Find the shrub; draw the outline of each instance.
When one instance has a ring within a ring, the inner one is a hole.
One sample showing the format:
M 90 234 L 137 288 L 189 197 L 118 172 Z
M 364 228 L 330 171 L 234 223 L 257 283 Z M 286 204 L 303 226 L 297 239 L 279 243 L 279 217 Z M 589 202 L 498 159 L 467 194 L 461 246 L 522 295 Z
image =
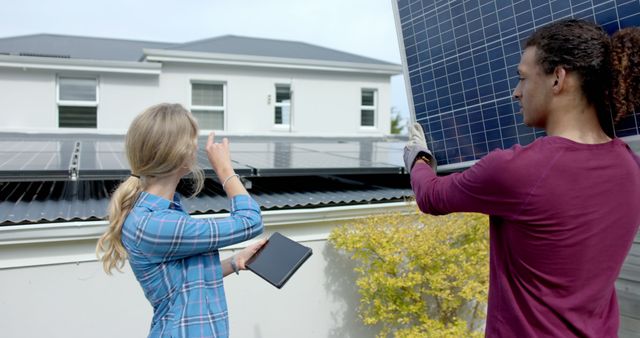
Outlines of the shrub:
M 488 216 L 468 213 L 436 217 L 417 213 L 408 215 L 397 214 L 371 217 L 333 229 L 329 241 L 336 247 L 356 261 L 357 286 L 360 294 L 359 314 L 365 325 L 382 325 L 378 337 L 469 337 L 482 336 L 481 328 L 485 317 L 488 283 Z

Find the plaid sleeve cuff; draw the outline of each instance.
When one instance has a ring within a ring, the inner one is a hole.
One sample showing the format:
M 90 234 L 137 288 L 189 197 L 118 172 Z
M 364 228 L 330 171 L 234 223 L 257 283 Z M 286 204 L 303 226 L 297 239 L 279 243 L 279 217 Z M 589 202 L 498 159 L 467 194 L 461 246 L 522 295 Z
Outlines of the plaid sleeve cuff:
M 233 212 L 239 210 L 254 209 L 252 210 L 260 211 L 259 205 L 257 203 L 251 196 L 247 195 L 235 195 L 231 200 L 231 211 Z

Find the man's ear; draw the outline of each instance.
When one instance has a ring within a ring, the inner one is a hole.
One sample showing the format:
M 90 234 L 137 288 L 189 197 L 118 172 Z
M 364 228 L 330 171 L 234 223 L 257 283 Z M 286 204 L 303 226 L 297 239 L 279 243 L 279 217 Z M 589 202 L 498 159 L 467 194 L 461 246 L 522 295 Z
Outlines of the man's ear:
M 561 66 L 557 66 L 554 72 L 555 79 L 552 86 L 553 88 L 553 92 L 557 94 L 558 93 L 568 84 L 566 83 L 567 77 L 567 73 L 565 69 Z

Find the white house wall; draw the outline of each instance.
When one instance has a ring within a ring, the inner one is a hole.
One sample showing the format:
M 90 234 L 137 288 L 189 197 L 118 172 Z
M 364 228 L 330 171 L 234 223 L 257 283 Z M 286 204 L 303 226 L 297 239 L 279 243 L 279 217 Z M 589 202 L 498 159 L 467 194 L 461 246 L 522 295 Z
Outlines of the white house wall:
M 49 337 L 54 338 L 74 338 L 147 337 L 153 310 L 128 266 L 123 274 L 115 272 L 113 276 L 105 275 L 99 263 L 85 262 L 0 270 L 0 283 L 2 290 L 0 301 L 0 336 L 15 338 Z M 231 337 L 323 338 L 328 337 L 373 337 L 374 331 L 358 323 L 357 312 L 358 301 L 352 269 L 354 264 L 346 257 L 339 255 L 325 240 L 301 242 L 313 249 L 314 254 L 282 289 L 277 289 L 250 272 L 244 270 L 239 276 L 231 275 L 224 279 L 230 318 Z M 221 255 L 228 256 L 230 252 L 225 250 Z
M 190 92 L 191 82 L 225 83 L 226 87 L 226 131 L 233 133 L 262 133 L 331 136 L 389 135 L 390 125 L 390 79 L 388 75 L 371 75 L 352 73 L 323 72 L 306 70 L 283 70 L 229 66 L 165 63 L 160 77 L 161 97 L 170 102 L 179 102 L 189 107 L 191 101 Z M 292 103 L 292 122 L 291 131 L 274 126 L 275 84 L 290 84 L 293 92 Z M 377 89 L 377 124 L 375 129 L 360 128 L 361 89 Z
M 147 76 L 115 74 L 102 74 L 99 79 L 99 89 L 100 101 L 98 111 L 98 129 L 102 131 L 116 133 L 125 131 L 135 116 L 148 107 L 162 101 L 158 88 L 159 83 L 158 76 Z
M 124 273 L 114 272 L 114 276 L 107 276 L 95 258 L 96 237 L 105 230 L 106 222 L 100 221 L 0 227 L 0 336 L 15 338 L 47 337 L 60 338 L 146 337 L 153 311 L 129 267 L 125 266 Z M 231 337 L 262 338 L 277 337 L 281 338 L 374 337 L 375 329 L 362 325 L 357 316 L 358 297 L 351 258 L 337 252 L 325 239 L 334 227 L 368 215 L 396 212 L 414 212 L 415 203 L 386 203 L 382 204 L 263 212 L 266 236 L 277 231 L 313 249 L 313 254 L 282 289 L 277 289 L 249 271 L 242 271 L 239 276 L 232 274 L 224 279 L 230 317 Z M 223 260 L 248 243 L 244 243 L 221 250 Z
M 134 116 L 147 107 L 161 101 L 158 89 L 158 75 L 146 74 L 103 73 L 74 71 L 63 71 L 35 69 L 0 68 L 0 101 L 2 105 L 0 112 L 1 119 L 0 130 L 22 132 L 26 131 L 43 132 L 74 132 L 81 131 L 85 132 L 124 133 Z M 58 128 L 58 114 L 56 80 L 58 76 L 76 77 L 94 77 L 98 79 L 98 94 L 97 129 Z
M 56 99 L 55 75 L 51 71 L 41 70 L 27 70 L 12 68 L 0 68 L 0 128 L 17 130 L 24 129 L 46 129 L 57 128 Z
M 263 134 L 313 136 L 378 136 L 389 134 L 390 124 L 390 77 L 385 75 L 307 70 L 177 63 L 167 62 L 162 64 L 161 74 L 142 74 L 108 73 L 21 68 L 0 68 L 0 100 L 3 104 L 0 115 L 3 121 L 0 130 L 8 131 L 124 133 L 134 116 L 148 106 L 161 102 L 175 102 L 191 107 L 191 81 L 217 82 L 226 84 L 226 111 L 225 132 L 231 134 Z M 71 76 L 96 77 L 98 81 L 97 129 L 58 129 L 58 110 L 56 100 L 56 76 Z M 293 92 L 291 129 L 274 126 L 275 84 L 290 84 Z M 376 89 L 376 126 L 367 128 L 360 127 L 361 89 Z

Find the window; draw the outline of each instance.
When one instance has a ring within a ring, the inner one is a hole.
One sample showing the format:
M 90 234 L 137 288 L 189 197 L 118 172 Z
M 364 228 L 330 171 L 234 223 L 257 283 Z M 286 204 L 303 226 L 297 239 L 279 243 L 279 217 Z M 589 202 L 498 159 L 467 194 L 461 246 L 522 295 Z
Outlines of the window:
M 361 127 L 375 127 L 376 111 L 376 90 L 364 89 L 361 92 Z
M 275 117 L 274 125 L 281 126 L 288 126 L 290 123 L 291 93 L 290 89 L 290 85 L 276 85 Z
M 59 127 L 64 128 L 97 128 L 97 109 L 98 103 L 97 78 L 83 78 L 59 77 L 57 91 L 58 117 Z
M 191 112 L 198 121 L 200 129 L 207 130 L 224 130 L 225 100 L 225 84 L 192 83 L 192 93 Z

